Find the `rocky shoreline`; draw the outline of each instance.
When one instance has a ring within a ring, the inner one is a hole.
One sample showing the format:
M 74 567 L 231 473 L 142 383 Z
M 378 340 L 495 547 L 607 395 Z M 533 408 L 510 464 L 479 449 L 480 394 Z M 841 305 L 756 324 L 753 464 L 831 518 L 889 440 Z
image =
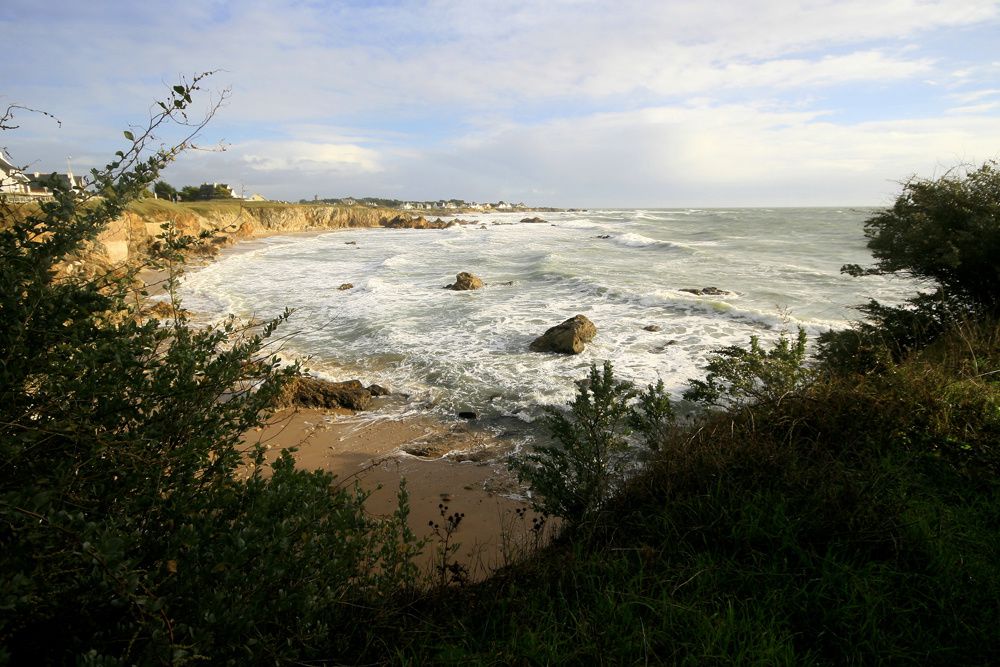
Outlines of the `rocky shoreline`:
M 207 233 L 213 237 L 200 251 L 202 255 L 214 256 L 223 248 L 244 240 L 274 235 L 350 228 L 443 229 L 459 225 L 476 225 L 486 228 L 480 221 L 460 218 L 466 212 L 452 211 L 452 219 L 431 219 L 394 209 L 365 206 L 212 202 L 188 205 L 145 199 L 138 202 L 120 218 L 114 221 L 97 237 L 90 260 L 112 265 L 141 259 L 158 237 L 162 236 L 164 224 L 172 224 L 180 234 L 195 236 Z M 521 222 L 546 222 L 540 218 L 526 218 Z

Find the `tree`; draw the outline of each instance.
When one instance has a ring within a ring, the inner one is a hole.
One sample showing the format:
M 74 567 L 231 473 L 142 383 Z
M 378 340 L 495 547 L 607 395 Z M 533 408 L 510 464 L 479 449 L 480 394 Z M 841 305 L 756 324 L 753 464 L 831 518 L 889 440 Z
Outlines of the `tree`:
M 225 184 L 212 184 L 204 183 L 198 186 L 187 186 L 183 187 L 180 193 L 183 200 L 188 201 L 206 201 L 216 199 L 229 199 L 233 198 L 233 194 L 230 188 Z
M 753 405 L 761 408 L 777 404 L 787 395 L 802 386 L 808 380 L 809 372 L 805 365 L 807 338 L 805 331 L 800 327 L 793 344 L 783 331 L 770 351 L 762 348 L 758 336 L 750 336 L 750 349 L 735 345 L 716 350 L 708 362 L 705 380 L 689 379 L 689 388 L 684 394 L 685 399 L 703 403 L 710 406 L 729 405 L 737 408 Z
M 155 183 L 153 187 L 153 191 L 160 199 L 173 200 L 178 194 L 176 189 L 165 181 L 160 180 Z
M 189 121 L 186 111 L 205 74 L 174 87 L 145 127 L 125 132 L 127 145 L 103 171 L 92 170 L 97 201 L 57 186 L 52 201 L 24 207 L 0 201 L 0 621 L 0 663 L 150 663 L 266 661 L 285 662 L 313 657 L 319 640 L 325 647 L 350 645 L 352 627 L 362 633 L 369 602 L 412 580 L 414 540 L 405 526 L 405 495 L 395 516 L 386 520 L 364 514 L 364 493 L 334 486 L 330 474 L 297 470 L 286 453 L 268 469 L 262 444 L 245 444 L 242 436 L 273 409 L 274 399 L 298 368 L 281 363 L 273 334 L 289 312 L 258 325 L 229 320 L 218 326 L 194 330 L 177 306 L 165 321 L 145 317 L 131 295 L 138 266 L 72 274 L 69 268 L 101 230 L 157 179 L 161 170 L 192 141 L 217 108 L 200 121 Z M 150 264 L 174 270 L 197 240 L 180 236 L 165 224 L 165 242 Z M 191 131 L 178 144 L 146 156 L 157 132 L 174 122 Z M 167 291 L 174 292 L 176 273 L 172 271 Z
M 934 180 L 912 178 L 905 183 L 893 206 L 865 221 L 865 234 L 877 264 L 867 269 L 852 264 L 843 269 L 853 275 L 900 273 L 935 281 L 952 300 L 966 300 L 994 311 L 1000 306 L 1000 207 L 1000 173 L 995 162 L 988 162 L 964 174 L 950 174 Z
M 937 288 L 934 292 L 917 294 L 900 306 L 887 306 L 873 300 L 858 307 L 867 319 L 847 330 L 826 332 L 819 337 L 817 356 L 828 369 L 838 371 L 870 371 L 899 361 L 910 351 L 925 346 L 964 320 L 1000 312 L 1000 197 L 1000 173 L 995 162 L 988 162 L 968 172 L 953 172 L 934 180 L 912 178 L 905 183 L 893 206 L 871 217 L 865 224 L 865 233 L 876 262 L 872 268 L 846 264 L 841 271 L 855 276 L 897 274 L 933 281 Z

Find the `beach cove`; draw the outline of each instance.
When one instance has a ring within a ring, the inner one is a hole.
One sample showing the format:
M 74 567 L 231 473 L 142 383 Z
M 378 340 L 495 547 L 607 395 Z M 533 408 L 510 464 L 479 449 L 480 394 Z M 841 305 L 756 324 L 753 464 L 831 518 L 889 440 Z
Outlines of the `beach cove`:
M 870 280 L 871 292 L 838 272 L 840 264 L 868 260 L 859 230 L 867 209 L 687 210 L 670 211 L 548 212 L 540 224 L 523 222 L 524 214 L 461 215 L 467 224 L 440 225 L 440 229 L 368 229 L 387 214 L 333 229 L 293 229 L 240 223 L 239 242 L 187 276 L 180 291 L 185 305 L 209 322 L 233 313 L 243 317 L 273 316 L 286 306 L 295 308 L 287 349 L 316 376 L 335 381 L 356 379 L 389 387 L 394 396 L 377 400 L 374 409 L 352 415 L 308 408 L 279 410 L 268 429 L 246 435 L 249 441 L 260 437 L 275 451 L 295 445 L 300 465 L 327 470 L 374 492 L 369 505 L 374 513 L 392 511 L 400 478 L 407 478 L 414 531 L 425 535 L 430 522 L 441 519 L 439 504 L 467 515 L 457 536 L 466 563 L 484 573 L 503 560 L 502 533 L 510 530 L 513 513 L 526 507 L 524 492 L 506 469 L 504 457 L 532 442 L 543 407 L 566 405 L 590 365 L 614 357 L 619 375 L 640 385 L 661 378 L 676 397 L 689 377 L 697 377 L 708 353 L 724 344 L 743 344 L 750 335 L 772 338 L 799 325 L 811 333 L 846 326 L 855 305 L 872 293 L 887 301 L 908 286 Z M 533 337 L 579 311 L 597 323 L 598 337 L 579 355 L 539 354 L 527 350 Z M 462 270 L 474 271 L 487 282 L 484 289 L 462 293 L 442 289 Z M 288 213 L 271 213 L 266 219 L 288 221 Z M 458 418 L 459 413 L 476 415 L 473 421 Z

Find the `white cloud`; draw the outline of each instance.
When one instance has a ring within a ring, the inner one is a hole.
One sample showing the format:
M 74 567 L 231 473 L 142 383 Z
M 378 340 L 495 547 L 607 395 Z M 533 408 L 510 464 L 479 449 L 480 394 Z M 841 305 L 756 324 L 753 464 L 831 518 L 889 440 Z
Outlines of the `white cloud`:
M 348 171 L 366 173 L 376 172 L 380 170 L 378 155 L 375 151 L 361 146 L 350 144 L 322 143 L 302 141 L 254 141 L 231 146 L 228 150 L 239 156 L 251 169 L 263 171 L 294 169 L 313 172 L 318 171 L 325 172 Z

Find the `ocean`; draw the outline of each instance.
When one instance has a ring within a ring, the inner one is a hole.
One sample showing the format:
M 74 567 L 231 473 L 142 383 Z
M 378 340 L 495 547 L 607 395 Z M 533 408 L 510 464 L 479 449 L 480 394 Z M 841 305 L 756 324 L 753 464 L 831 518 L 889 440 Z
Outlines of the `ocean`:
M 212 264 L 188 273 L 180 291 L 185 306 L 205 318 L 274 316 L 288 306 L 296 311 L 283 333 L 291 334 L 284 355 L 305 358 L 312 373 L 330 379 L 360 379 L 410 396 L 394 410 L 432 411 L 447 419 L 471 410 L 488 419 L 534 421 L 544 406 L 566 404 L 591 365 L 611 359 L 618 377 L 643 385 L 662 379 L 670 392 L 678 397 L 690 378 L 702 378 L 707 355 L 723 345 L 746 344 L 752 334 L 766 342 L 802 326 L 810 336 L 845 327 L 859 315 L 851 307 L 871 298 L 895 304 L 918 289 L 911 281 L 889 277 L 853 278 L 839 273 L 843 263 L 870 264 L 862 223 L 874 210 L 849 208 L 755 209 L 596 210 L 539 214 L 547 223 L 519 223 L 525 213 L 464 214 L 476 223 L 439 230 L 346 229 L 317 234 L 269 237 L 240 246 Z M 547 329 L 579 313 L 594 321 L 599 333 L 581 355 L 569 356 L 529 352 L 529 343 Z M 473 272 L 488 284 L 481 290 L 462 292 L 443 289 L 461 271 Z M 714 287 L 727 293 L 701 296 L 683 290 Z

